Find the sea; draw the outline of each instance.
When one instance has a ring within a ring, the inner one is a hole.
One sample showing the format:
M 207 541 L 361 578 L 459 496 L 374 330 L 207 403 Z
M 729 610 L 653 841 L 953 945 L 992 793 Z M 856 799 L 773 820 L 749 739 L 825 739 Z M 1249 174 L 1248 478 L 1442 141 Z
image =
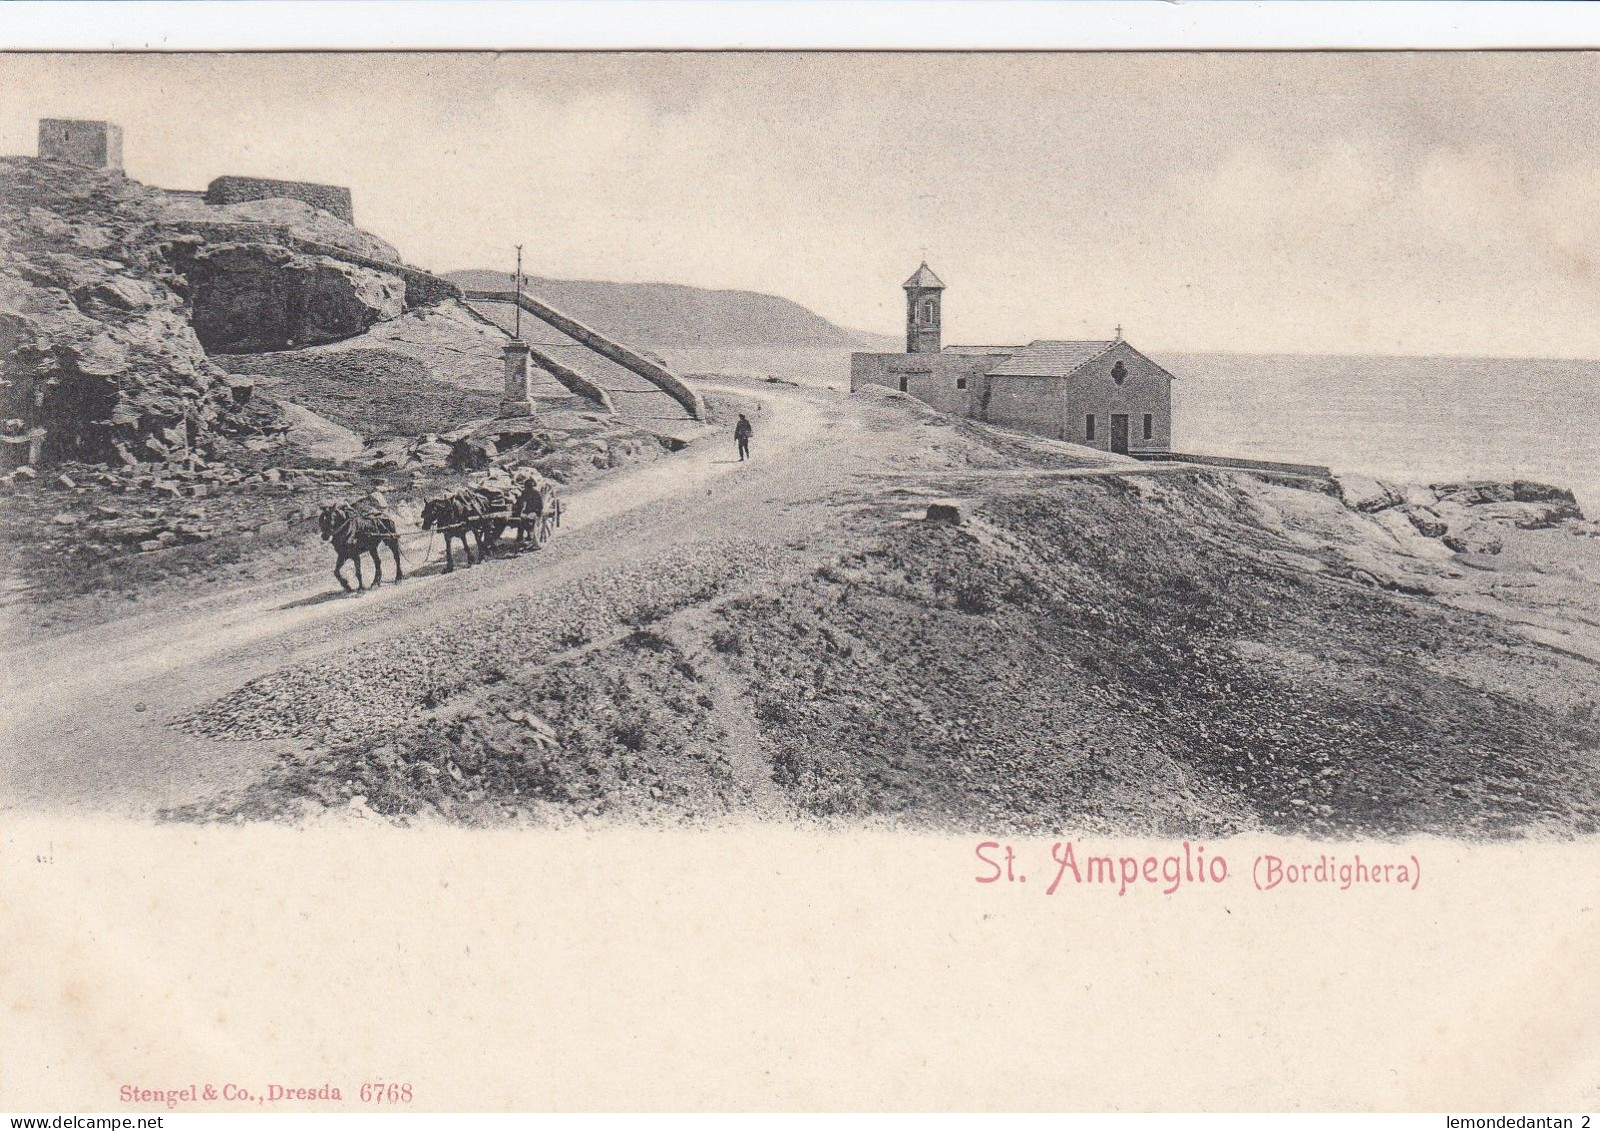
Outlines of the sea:
M 1174 450 L 1194 453 L 1310 463 L 1397 481 L 1430 483 L 1470 479 L 1532 479 L 1574 489 L 1587 515 L 1600 517 L 1600 360 L 1389 356 L 1154 353 L 1150 355 L 1173 374 Z M 835 349 L 661 350 L 679 372 L 771 376 L 807 385 L 849 388 L 849 350 Z

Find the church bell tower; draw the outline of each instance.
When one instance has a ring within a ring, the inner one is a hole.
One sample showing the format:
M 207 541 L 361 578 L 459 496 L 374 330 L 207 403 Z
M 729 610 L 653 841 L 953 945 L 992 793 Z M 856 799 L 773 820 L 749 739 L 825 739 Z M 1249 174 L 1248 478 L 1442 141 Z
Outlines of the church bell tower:
M 902 284 L 907 296 L 906 353 L 938 353 L 941 349 L 941 313 L 943 284 L 924 261 L 912 277 Z

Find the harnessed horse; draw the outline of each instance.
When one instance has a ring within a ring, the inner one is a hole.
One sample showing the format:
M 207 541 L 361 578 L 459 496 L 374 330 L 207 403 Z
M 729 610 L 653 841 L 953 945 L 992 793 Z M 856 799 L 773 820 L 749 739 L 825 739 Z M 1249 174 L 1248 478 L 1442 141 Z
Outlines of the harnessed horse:
M 482 555 L 482 542 L 476 526 L 479 502 L 469 489 L 461 489 L 450 495 L 426 500 L 421 515 L 422 530 L 436 530 L 443 535 L 447 561 L 446 572 L 454 570 L 452 544 L 456 537 L 460 539 L 468 566 L 473 565 L 474 559 L 468 537 L 469 532 L 479 539 L 479 561 Z
M 481 563 L 509 526 L 516 526 L 518 551 L 525 548 L 524 541 L 531 532 L 535 546 L 542 545 L 552 525 L 559 523 L 560 508 L 553 485 L 536 472 L 526 469 L 515 473 L 509 488 L 495 484 L 482 484 L 462 488 L 448 495 L 427 500 L 422 510 L 421 523 L 423 530 L 436 530 L 444 535 L 447 572 L 453 571 L 453 542 L 459 537 L 468 565 L 474 564 L 473 541 L 477 549 L 476 561 Z
M 351 588 L 342 571 L 347 561 L 354 561 L 358 592 L 365 590 L 361 559 L 364 554 L 371 554 L 374 570 L 374 587 L 382 583 L 382 567 L 378 551 L 380 546 L 387 545 L 395 559 L 395 582 L 403 580 L 398 532 L 394 522 L 388 515 L 364 510 L 357 505 L 348 503 L 336 503 L 324 507 L 319 516 L 319 529 L 323 540 L 331 542 L 338 556 L 333 574 L 347 593 Z
M 444 535 L 447 564 L 446 573 L 453 570 L 453 540 L 460 539 L 468 565 L 475 564 L 468 533 L 477 544 L 477 561 L 481 562 L 507 525 L 511 513 L 510 499 L 497 489 L 482 487 L 464 487 L 448 495 L 428 500 L 424 505 L 421 518 L 422 530 L 437 530 Z

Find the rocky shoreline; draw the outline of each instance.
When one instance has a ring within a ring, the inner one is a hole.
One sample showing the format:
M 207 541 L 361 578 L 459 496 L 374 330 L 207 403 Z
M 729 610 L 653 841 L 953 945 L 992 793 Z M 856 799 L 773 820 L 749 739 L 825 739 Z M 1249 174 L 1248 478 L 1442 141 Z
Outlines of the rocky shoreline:
M 1571 489 L 1522 479 L 1503 481 L 1481 480 L 1423 485 L 1386 482 L 1360 475 L 1338 475 L 1339 498 L 1353 510 L 1373 516 L 1391 530 L 1401 519 L 1422 536 L 1438 539 L 1451 551 L 1462 554 L 1497 554 L 1504 548 L 1504 538 L 1495 533 L 1509 525 L 1518 529 L 1545 529 L 1569 522 L 1582 522 L 1586 520 Z

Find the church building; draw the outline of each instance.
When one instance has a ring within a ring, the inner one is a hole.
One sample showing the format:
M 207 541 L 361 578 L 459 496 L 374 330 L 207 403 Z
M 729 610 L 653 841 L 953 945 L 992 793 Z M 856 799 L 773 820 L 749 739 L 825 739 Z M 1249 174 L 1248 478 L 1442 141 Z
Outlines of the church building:
M 1037 340 L 1021 346 L 942 346 L 943 284 L 925 261 L 903 285 L 907 297 L 905 354 L 853 353 L 851 368 L 852 393 L 869 384 L 891 388 L 918 398 L 936 409 L 1052 438 L 1133 456 L 1166 454 L 1171 451 L 1171 374 L 1117 336 L 1110 340 L 1084 341 Z

